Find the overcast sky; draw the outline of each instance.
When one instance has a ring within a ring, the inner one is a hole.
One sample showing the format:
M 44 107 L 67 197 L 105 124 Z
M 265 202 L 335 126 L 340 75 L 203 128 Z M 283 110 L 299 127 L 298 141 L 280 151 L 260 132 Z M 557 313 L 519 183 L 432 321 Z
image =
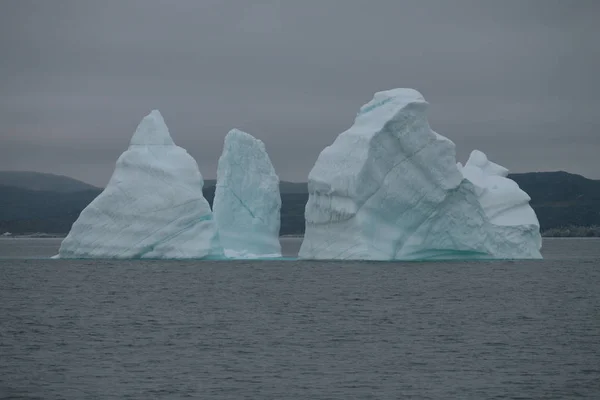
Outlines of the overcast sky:
M 360 106 L 370 100 L 375 91 L 408 86 L 419 90 L 430 103 L 430 121 L 434 130 L 456 142 L 458 160 L 463 162 L 474 147 L 484 151 L 490 158 L 515 172 L 563 170 L 599 179 L 600 171 L 600 1 L 524 0 L 413 0 L 155 0 L 49 1 L 7 0 L 0 2 L 0 170 L 33 170 L 67 175 L 98 185 L 105 185 L 121 152 L 125 150 L 139 120 L 155 107 L 161 111 L 176 143 L 187 149 L 196 159 L 205 178 L 214 178 L 224 135 L 235 126 L 263 140 L 281 179 L 304 182 L 320 151 L 351 125 Z

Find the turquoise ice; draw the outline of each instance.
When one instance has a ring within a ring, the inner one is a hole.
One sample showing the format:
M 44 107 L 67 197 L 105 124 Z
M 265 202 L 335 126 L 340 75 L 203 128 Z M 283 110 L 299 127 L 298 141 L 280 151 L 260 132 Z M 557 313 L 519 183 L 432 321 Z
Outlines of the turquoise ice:
M 247 133 L 235 129 L 226 134 L 223 152 L 218 162 L 216 191 L 213 203 L 213 210 L 221 241 L 226 256 L 230 258 L 252 258 L 281 257 L 279 238 L 281 199 L 279 189 L 279 179 L 267 154 L 264 143 Z

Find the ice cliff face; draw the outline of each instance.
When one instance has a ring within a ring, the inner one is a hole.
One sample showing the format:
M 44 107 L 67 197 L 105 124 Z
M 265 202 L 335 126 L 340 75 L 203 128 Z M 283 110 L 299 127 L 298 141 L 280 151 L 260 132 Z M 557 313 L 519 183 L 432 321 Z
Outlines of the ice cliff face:
M 281 199 L 279 189 L 279 181 L 265 148 L 263 142 L 244 132 L 237 130 L 232 130 L 226 135 L 223 152 L 218 162 L 217 177 L 217 184 L 213 206 L 215 220 L 219 231 L 221 243 L 228 258 L 281 257 L 281 250 L 279 239 Z
M 196 162 L 184 149 L 175 145 L 159 111 L 152 111 L 138 126 L 128 149 L 118 159 L 115 170 L 105 190 L 84 209 L 61 245 L 59 252 L 59 258 L 160 258 L 164 259 L 222 257 L 223 253 L 219 241 L 211 210 L 202 193 L 203 179 Z
M 532 251 L 538 245 L 531 240 L 516 247 L 514 229 L 507 232 L 493 224 L 481 204 L 477 187 L 463 176 L 456 163 L 454 143 L 431 130 L 426 115 L 428 105 L 420 93 L 411 89 L 395 89 L 376 93 L 372 101 L 361 108 L 352 127 L 338 136 L 332 145 L 323 150 L 308 177 L 309 199 L 305 209 L 306 232 L 299 256 L 306 259 L 363 259 L 367 260 L 481 258 L 539 258 L 539 251 Z

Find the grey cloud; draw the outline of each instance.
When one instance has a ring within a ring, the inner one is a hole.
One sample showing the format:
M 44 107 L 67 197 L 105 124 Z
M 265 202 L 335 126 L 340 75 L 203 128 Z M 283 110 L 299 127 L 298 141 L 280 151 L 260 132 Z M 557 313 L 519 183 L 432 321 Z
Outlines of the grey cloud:
M 224 135 L 233 127 L 244 129 L 265 141 L 276 168 L 283 179 L 304 181 L 320 150 L 351 124 L 356 111 L 376 91 L 394 87 L 414 87 L 423 93 L 430 104 L 431 126 L 457 143 L 458 157 L 463 160 L 474 147 L 485 151 L 497 161 L 515 171 L 562 169 L 600 179 L 600 125 L 597 121 L 600 55 L 596 50 L 600 32 L 595 17 L 600 14 L 600 4 L 593 0 L 573 2 L 537 0 L 476 1 L 318 0 L 293 1 L 201 0 L 109 0 L 101 2 L 12 0 L 0 4 L 0 169 L 33 169 L 67 174 L 98 184 L 106 183 L 119 152 L 125 149 L 138 121 L 154 107 L 161 110 L 175 140 L 196 158 L 205 177 L 213 178 Z

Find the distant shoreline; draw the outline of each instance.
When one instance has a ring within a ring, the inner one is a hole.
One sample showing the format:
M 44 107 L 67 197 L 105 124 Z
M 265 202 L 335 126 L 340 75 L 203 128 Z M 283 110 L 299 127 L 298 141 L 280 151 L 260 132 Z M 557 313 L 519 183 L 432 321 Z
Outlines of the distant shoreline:
M 557 237 L 555 238 L 564 237 L 585 237 L 589 238 L 600 237 L 600 226 L 566 226 L 568 227 L 548 229 L 542 232 L 542 236 L 548 238 Z
M 34 234 L 22 234 L 4 235 L 0 234 L 0 239 L 30 239 L 34 238 L 45 239 L 63 239 L 68 235 L 64 234 L 51 234 L 38 233 Z

